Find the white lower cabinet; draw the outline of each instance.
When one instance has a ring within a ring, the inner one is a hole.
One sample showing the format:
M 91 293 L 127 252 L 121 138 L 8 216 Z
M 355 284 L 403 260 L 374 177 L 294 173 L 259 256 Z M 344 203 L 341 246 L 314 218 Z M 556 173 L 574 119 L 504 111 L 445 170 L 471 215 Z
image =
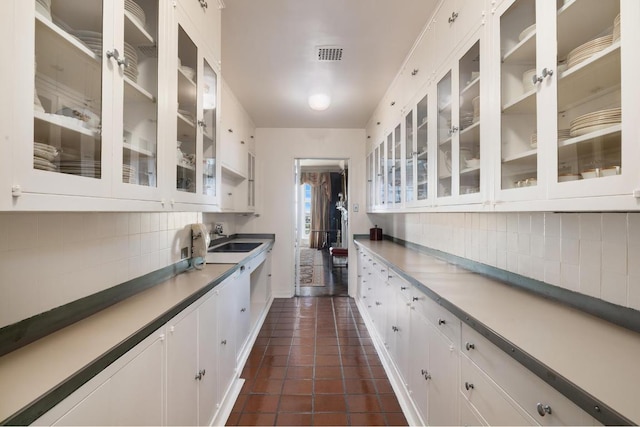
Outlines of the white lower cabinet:
M 229 391 L 236 376 L 236 305 L 234 300 L 237 292 L 235 279 L 227 279 L 226 283 L 219 287 L 217 311 L 218 337 L 218 362 L 219 376 L 218 380 L 220 397 L 224 399 Z
M 370 331 L 375 341 L 384 346 L 382 357 L 392 366 L 387 373 L 402 390 L 396 390 L 399 396 L 410 399 L 406 406 L 412 408 L 408 418 L 410 422 L 428 425 L 594 425 L 595 420 L 566 397 L 534 374 L 475 330 L 463 323 L 452 313 L 407 281 L 396 277 L 392 268 L 385 279 L 380 272 L 387 267 L 361 248 L 362 254 L 358 257 L 360 278 L 357 294 L 360 305 L 374 329 Z
M 216 324 L 217 296 L 212 291 L 198 307 L 183 312 L 170 322 L 168 328 L 167 359 L 167 424 L 172 425 L 198 425 L 209 424 L 215 412 L 215 404 L 219 402 L 217 395 L 217 382 L 216 349 L 217 337 Z
M 148 337 L 41 417 L 33 425 L 164 425 L 164 386 L 165 336 L 163 327 Z
M 250 273 L 251 272 L 247 271 L 239 276 L 236 291 L 237 292 L 235 300 L 236 318 L 236 359 L 239 361 L 243 352 L 246 350 L 246 346 L 248 343 L 249 334 L 251 326 Z

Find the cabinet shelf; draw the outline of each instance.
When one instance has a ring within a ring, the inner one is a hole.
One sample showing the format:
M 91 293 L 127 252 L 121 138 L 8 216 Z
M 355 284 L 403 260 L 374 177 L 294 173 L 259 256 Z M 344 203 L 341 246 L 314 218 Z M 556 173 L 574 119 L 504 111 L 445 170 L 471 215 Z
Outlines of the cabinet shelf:
M 187 75 L 178 67 L 178 102 L 181 106 L 192 105 L 196 105 L 197 99 L 197 86 L 195 82 L 187 77 Z
M 503 113 L 508 114 L 534 114 L 536 106 L 536 88 L 527 92 L 508 103 L 503 105 Z
M 177 167 L 183 169 L 193 171 L 195 171 L 195 166 L 192 166 L 184 164 L 177 164 Z
M 460 171 L 460 175 L 464 175 L 476 173 L 480 171 L 480 167 L 478 166 L 474 167 L 466 168 Z
M 532 160 L 535 161 L 537 156 L 537 149 L 532 149 L 507 157 L 502 160 L 502 163 L 509 163 L 527 161 L 527 162 Z
M 420 130 L 427 127 L 428 125 L 428 120 L 425 120 L 425 121 L 418 125 L 417 129 Z
M 477 122 L 473 123 L 469 126 L 461 130 L 460 131 L 460 138 L 462 139 L 464 135 L 470 134 L 478 131 L 480 126 L 480 121 L 475 121 Z
M 479 92 L 479 89 L 480 75 L 473 80 L 465 87 L 459 92 L 461 96 L 465 95 L 469 92 Z
M 134 152 L 147 157 L 153 158 L 156 156 L 153 152 L 134 146 L 129 143 L 123 143 L 123 147 L 124 149 L 129 151 L 130 152 Z
M 34 118 L 41 121 L 54 125 L 61 128 L 75 132 L 79 134 L 88 136 L 94 138 L 98 136 L 95 131 L 86 128 L 80 125 L 75 126 L 71 124 L 64 122 L 69 119 L 68 117 L 55 114 L 45 113 L 38 111 L 34 111 Z
M 139 46 L 146 45 L 144 46 L 155 45 L 155 40 L 151 35 L 127 9 L 124 12 L 124 27 L 125 40 L 133 46 Z
M 570 147 L 575 145 L 587 142 L 591 142 L 597 139 L 602 139 L 606 141 L 614 137 L 618 146 L 619 146 L 619 135 L 622 130 L 622 124 L 617 124 L 610 127 L 603 129 L 598 130 L 587 134 L 576 137 L 570 138 L 559 142 L 557 146 L 561 149 L 566 147 Z
M 140 102 L 139 101 L 156 103 L 156 97 L 141 86 L 126 76 L 124 76 L 125 87 L 124 91 L 125 101 Z
M 223 176 L 224 177 L 229 178 L 233 180 L 238 182 L 243 181 L 246 179 L 246 175 L 230 167 L 223 162 L 221 164 L 221 172 Z
M 514 64 L 534 64 L 536 56 L 535 49 L 536 51 L 536 35 L 537 29 L 522 40 L 511 49 L 503 55 L 502 61 L 505 63 Z
M 621 71 L 620 42 L 618 41 L 609 47 L 597 53 L 590 58 L 562 73 L 558 82 L 558 105 L 560 110 L 564 110 L 569 108 L 574 105 L 592 97 L 597 93 L 610 88 L 618 88 L 620 85 Z

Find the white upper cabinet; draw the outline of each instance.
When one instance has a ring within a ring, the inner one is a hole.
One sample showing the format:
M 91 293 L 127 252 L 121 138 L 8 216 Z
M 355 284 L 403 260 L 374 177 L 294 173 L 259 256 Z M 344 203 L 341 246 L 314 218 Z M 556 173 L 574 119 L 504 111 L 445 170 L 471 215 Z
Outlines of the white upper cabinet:
M 144 210 L 183 209 L 216 210 L 219 190 L 218 137 L 219 61 L 213 52 L 217 43 L 211 34 L 220 32 L 218 2 L 209 10 L 197 1 L 163 2 L 156 0 L 55 0 L 38 2 L 11 1 L 10 12 L 2 16 L 2 25 L 13 26 L 20 36 L 6 46 L 18 73 L 4 73 L 2 83 L 15 125 L 5 129 L 6 152 L 4 180 L 10 181 L 11 193 L 3 192 L 0 205 L 1 210 Z M 197 3 L 197 9 L 191 10 L 186 4 Z
M 219 79 L 219 72 L 215 60 L 200 34 L 179 6 L 176 10 L 174 26 L 177 32 L 176 36 L 177 46 L 174 78 L 176 83 L 176 110 L 174 110 L 175 136 L 174 154 L 171 159 L 175 165 L 172 169 L 175 173 L 174 185 L 175 191 L 171 199 L 177 202 L 188 203 L 217 204 L 219 169 L 217 163 Z
M 632 24 L 624 26 L 622 21 L 638 16 L 638 2 L 613 0 L 605 2 L 579 0 L 554 2 L 519 0 L 502 4 L 496 15 L 494 34 L 500 43 L 499 58 L 493 58 L 500 63 L 500 108 L 501 156 L 500 179 L 497 185 L 497 202 L 513 200 L 562 199 L 566 202 L 558 205 L 602 210 L 603 206 L 586 200 L 577 205 L 568 199 L 602 196 L 626 195 L 626 198 L 612 199 L 608 209 L 638 209 L 632 194 L 638 182 L 638 173 L 634 163 L 638 153 L 637 142 L 638 126 L 621 118 L 634 116 L 637 111 L 637 97 L 630 95 L 638 92 L 637 79 L 621 71 L 638 67 L 637 55 L 623 55 L 634 48 L 624 49 L 623 45 L 637 45 L 638 35 Z
M 198 28 L 211 50 L 216 60 L 215 66 L 219 68 L 221 57 L 221 5 L 219 0 L 176 0 L 177 4 L 185 11 L 196 28 Z

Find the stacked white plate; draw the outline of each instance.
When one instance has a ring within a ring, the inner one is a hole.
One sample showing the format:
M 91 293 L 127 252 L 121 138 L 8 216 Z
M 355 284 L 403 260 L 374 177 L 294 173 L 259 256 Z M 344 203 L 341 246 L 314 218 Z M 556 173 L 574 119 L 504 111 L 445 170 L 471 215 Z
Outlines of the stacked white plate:
M 528 36 L 536 31 L 536 25 L 534 22 L 534 24 L 526 28 L 520 33 L 518 38 L 520 42 L 521 41 L 528 37 Z
M 55 147 L 44 143 L 34 142 L 34 156 L 33 154 L 34 168 L 36 169 L 50 171 L 57 171 L 57 166 L 52 162 L 59 154 L 59 150 Z
M 572 136 L 570 134 L 570 129 L 559 129 L 557 132 L 557 137 L 559 142 L 563 140 L 568 139 Z M 537 146 L 537 133 L 533 133 L 530 137 L 530 144 L 532 148 L 536 148 Z
M 125 164 L 123 164 L 123 171 L 122 176 L 124 184 L 125 183 L 135 183 L 135 177 L 136 169 L 133 167 L 129 165 Z
M 536 73 L 536 68 L 525 71 L 522 76 L 523 89 L 523 93 L 526 93 L 534 89 L 535 86 L 532 79 L 533 77 Z
M 128 67 L 124 67 L 124 74 L 128 77 L 135 82 L 137 82 L 138 70 L 137 65 L 138 59 L 138 55 L 136 49 L 131 45 L 124 41 L 124 52 L 125 56 L 128 60 Z
M 621 123 L 621 107 L 606 109 L 582 115 L 571 121 L 570 128 L 570 133 L 571 137 L 579 136 L 602 129 Z
M 125 0 L 125 10 L 131 13 L 135 18 L 139 20 L 143 27 L 145 26 L 146 22 L 146 16 L 144 10 L 136 3 L 132 0 Z
M 574 49 L 568 54 L 567 61 L 567 68 L 571 68 L 589 58 L 596 53 L 610 46 L 613 42 L 612 35 L 608 35 L 606 36 L 600 37 L 590 41 Z
M 618 14 L 614 20 L 614 25 L 613 30 L 612 41 L 615 42 L 620 39 L 620 14 Z
M 474 113 L 471 111 L 461 111 L 459 121 L 460 119 L 460 129 L 463 130 L 471 126 L 474 122 Z
M 100 177 L 101 165 L 101 161 L 85 160 L 60 160 L 60 172 L 70 174 L 83 176 L 88 177 L 96 178 Z

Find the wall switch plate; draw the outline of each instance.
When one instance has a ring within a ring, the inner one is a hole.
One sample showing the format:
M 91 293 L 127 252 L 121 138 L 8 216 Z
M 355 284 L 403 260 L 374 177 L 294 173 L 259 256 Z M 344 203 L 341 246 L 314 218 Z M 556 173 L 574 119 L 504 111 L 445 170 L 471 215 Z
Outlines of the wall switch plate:
M 188 247 L 185 247 L 181 249 L 181 259 L 185 259 L 189 257 L 189 251 Z

